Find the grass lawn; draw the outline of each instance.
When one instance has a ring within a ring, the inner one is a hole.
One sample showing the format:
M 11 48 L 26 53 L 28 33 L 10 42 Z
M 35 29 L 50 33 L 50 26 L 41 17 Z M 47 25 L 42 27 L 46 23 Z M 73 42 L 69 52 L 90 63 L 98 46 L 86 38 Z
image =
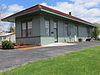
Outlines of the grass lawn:
M 1 75 L 100 75 L 100 46 L 96 46 L 96 47 L 89 48 L 84 50 L 79 51 L 70 53 L 55 57 L 42 60 L 37 61 L 23 66 L 21 66 L 12 70 L 1 73 L 0 74 Z

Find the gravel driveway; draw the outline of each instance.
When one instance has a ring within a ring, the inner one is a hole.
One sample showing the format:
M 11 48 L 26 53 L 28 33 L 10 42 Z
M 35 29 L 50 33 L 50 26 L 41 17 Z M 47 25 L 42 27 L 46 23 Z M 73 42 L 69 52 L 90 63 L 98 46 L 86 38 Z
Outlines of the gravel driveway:
M 45 58 L 51 57 L 59 55 L 66 53 L 72 52 L 75 51 L 82 49 L 88 48 L 93 46 L 100 45 L 100 41 L 96 41 L 92 42 L 79 43 L 76 45 L 61 46 L 59 47 L 51 47 L 39 48 L 27 50 L 0 50 L 0 70 L 1 72 L 7 70 L 11 69 L 17 66 L 21 66 L 20 65 L 28 63 L 34 61 L 39 60 Z

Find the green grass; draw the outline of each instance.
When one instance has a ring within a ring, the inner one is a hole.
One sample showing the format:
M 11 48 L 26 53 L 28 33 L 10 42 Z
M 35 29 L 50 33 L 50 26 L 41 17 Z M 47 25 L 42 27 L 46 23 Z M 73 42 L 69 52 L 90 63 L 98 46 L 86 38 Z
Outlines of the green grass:
M 1 73 L 0 74 L 1 75 L 100 75 L 100 46 L 96 46 L 96 47 L 89 48 L 84 50 L 79 51 L 70 53 L 55 57 L 42 60 L 40 60 L 36 62 L 31 63 L 23 66 L 21 66 L 12 70 Z

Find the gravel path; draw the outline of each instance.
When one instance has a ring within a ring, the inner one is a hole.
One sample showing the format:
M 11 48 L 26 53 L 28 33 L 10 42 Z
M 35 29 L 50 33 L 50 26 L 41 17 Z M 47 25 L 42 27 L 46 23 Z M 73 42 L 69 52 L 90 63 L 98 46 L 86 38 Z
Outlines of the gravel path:
M 93 41 L 95 42 L 91 42 L 79 43 L 76 45 L 60 46 L 52 47 L 39 48 L 27 50 L 0 50 L 0 72 L 8 70 L 24 64 L 26 64 L 33 61 L 41 60 L 42 59 L 51 57 L 56 56 L 67 53 L 75 51 L 82 49 L 88 48 L 91 47 L 98 45 L 100 45 L 100 41 Z

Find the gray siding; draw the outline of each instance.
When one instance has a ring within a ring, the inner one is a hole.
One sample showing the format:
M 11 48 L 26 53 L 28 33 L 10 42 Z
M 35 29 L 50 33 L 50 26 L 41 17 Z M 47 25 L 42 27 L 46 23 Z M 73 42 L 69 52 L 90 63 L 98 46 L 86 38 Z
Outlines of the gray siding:
M 88 35 L 87 26 L 81 25 L 79 25 L 79 37 L 88 37 Z
M 40 14 L 42 15 L 32 16 L 31 15 L 32 19 L 32 25 L 33 23 L 32 30 L 32 37 L 22 38 L 21 35 L 21 20 L 23 19 L 19 19 L 17 20 L 16 18 L 16 31 L 17 41 L 22 40 L 26 41 L 25 42 L 25 44 L 39 44 L 43 45 L 53 43 L 55 42 L 54 35 L 55 34 L 51 32 L 54 32 L 54 21 L 56 20 L 58 24 L 58 35 L 57 33 L 58 37 L 58 42 L 73 42 L 78 41 L 79 38 L 83 39 L 84 42 L 87 38 L 92 36 L 93 27 L 88 26 L 81 23 L 78 23 L 74 21 L 65 20 L 65 19 L 58 18 L 55 16 Z M 49 19 L 50 21 L 50 36 L 46 36 L 45 31 L 46 31 L 45 28 L 45 19 Z M 66 31 L 65 26 L 65 21 L 68 25 L 68 29 Z M 65 35 L 65 31 L 69 32 L 68 33 L 68 34 Z M 90 32 L 87 31 L 90 30 Z M 75 38 L 76 35 L 76 40 Z M 28 16 L 27 18 L 29 18 Z
M 17 37 L 21 37 L 21 24 L 20 20 L 16 20 L 16 24 L 15 22 L 16 26 L 15 28 L 16 36 Z
M 54 24 L 53 23 L 55 19 L 58 23 L 58 42 L 73 42 L 78 41 L 79 37 L 80 38 L 84 41 L 89 37 L 91 37 L 92 34 L 91 33 L 90 31 L 90 35 L 88 32 L 88 28 L 86 24 L 85 26 L 84 24 L 71 21 L 67 20 L 66 21 L 62 19 L 56 18 L 53 16 L 54 17 L 47 16 L 49 15 L 43 16 L 42 14 L 41 19 L 41 25 L 40 23 L 41 27 L 41 30 L 40 28 L 41 32 L 41 45 L 52 43 L 54 43 L 54 34 L 51 33 L 52 32 L 54 32 L 54 25 L 53 27 Z M 48 18 L 50 21 L 50 34 L 49 38 L 48 36 L 45 36 L 45 23 L 44 25 L 45 18 Z M 69 35 L 65 36 L 67 35 L 64 34 L 65 32 L 64 33 L 65 29 L 64 23 L 67 22 L 68 24 L 68 29 L 70 29 L 66 31 L 69 31 Z M 89 26 L 91 31 L 92 27 Z M 76 40 L 75 38 L 76 35 Z
M 39 16 L 33 16 L 33 17 L 31 16 L 32 17 L 32 37 L 21 37 L 21 20 L 25 19 L 24 17 L 23 19 L 18 19 L 18 20 L 16 19 L 16 40 L 17 42 L 21 40 L 24 40 L 25 41 L 25 44 L 40 44 L 40 19 Z M 27 18 L 27 17 L 26 17 Z M 29 17 L 28 17 L 29 18 Z

